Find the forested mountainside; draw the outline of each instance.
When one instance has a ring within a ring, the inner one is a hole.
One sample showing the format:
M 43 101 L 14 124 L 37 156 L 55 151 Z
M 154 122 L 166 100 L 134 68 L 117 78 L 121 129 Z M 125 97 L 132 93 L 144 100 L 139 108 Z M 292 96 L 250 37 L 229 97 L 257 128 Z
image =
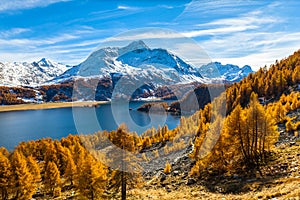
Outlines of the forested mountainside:
M 12 87 L 0 86 L 0 105 L 8 105 L 32 103 L 53 102 L 68 102 L 81 100 L 82 101 L 107 101 L 111 100 L 114 88 L 115 80 L 111 80 L 108 76 L 100 79 L 96 78 L 84 79 L 77 79 L 76 82 L 71 80 L 63 83 L 51 85 L 46 85 L 36 88 Z M 171 85 L 169 86 L 161 86 L 156 88 L 149 85 L 144 85 L 134 91 L 130 98 L 134 100 L 141 98 L 146 98 L 151 97 L 160 98 L 164 100 L 180 100 L 185 101 L 192 95 L 189 93 L 194 92 L 199 98 L 199 104 L 201 104 L 200 108 L 210 101 L 209 88 L 213 88 L 221 92 L 231 84 L 202 84 L 195 82 L 192 83 Z M 178 104 L 172 105 L 172 110 L 179 110 Z M 203 102 L 200 100 L 202 99 L 206 100 Z
M 266 101 L 271 101 L 278 100 L 280 96 L 284 93 L 289 93 L 292 87 L 299 87 L 300 81 L 300 49 L 292 55 L 287 58 L 280 61 L 276 61 L 275 64 L 271 65 L 269 69 L 265 66 L 265 67 L 259 69 L 255 74 L 251 74 L 239 82 L 232 85 L 226 92 L 227 107 L 228 111 L 230 111 L 239 104 L 244 107 L 249 103 L 251 92 L 257 93 L 259 97 L 264 97 Z
M 299 114 L 300 104 L 300 94 L 299 90 L 300 78 L 300 51 L 296 51 L 293 55 L 274 64 L 268 70 L 266 67 L 227 88 L 226 92 L 209 103 L 190 117 L 182 117 L 180 125 L 171 131 L 166 126 L 156 129 L 150 129 L 140 136 L 134 133 L 130 133 L 123 125 L 118 130 L 109 132 L 105 131 L 89 135 L 69 136 L 60 140 L 43 139 L 38 141 L 22 142 L 11 153 L 1 147 L 0 156 L 0 187 L 2 199 L 47 199 L 57 197 L 85 199 L 120 198 L 122 187 L 131 199 L 177 199 L 174 195 L 184 191 L 184 198 L 220 199 L 259 198 L 265 199 L 274 198 L 295 198 L 299 197 L 300 172 L 299 145 L 300 118 Z M 219 113 L 219 109 L 223 104 L 227 106 L 226 115 Z M 111 168 L 115 160 L 119 160 L 124 164 Z M 126 150 L 124 154 L 118 153 L 114 148 Z M 130 170 L 124 171 L 124 166 Z
M 37 91 L 33 90 L 33 89 L 17 87 L 12 87 L 0 86 L 0 105 L 9 105 L 25 103 L 24 99 L 34 99 L 38 100 L 38 96 Z

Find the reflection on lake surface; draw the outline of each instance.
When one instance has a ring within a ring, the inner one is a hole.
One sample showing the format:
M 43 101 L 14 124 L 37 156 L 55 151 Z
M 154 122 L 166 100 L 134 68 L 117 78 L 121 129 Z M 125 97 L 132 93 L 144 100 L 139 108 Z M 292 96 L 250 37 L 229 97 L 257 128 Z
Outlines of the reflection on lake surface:
M 40 110 L 18 111 L 0 113 L 0 145 L 12 150 L 19 142 L 24 141 L 35 140 L 48 137 L 55 139 L 59 139 L 65 137 L 69 134 L 74 134 L 81 133 L 85 134 L 92 133 L 102 130 L 106 130 L 110 131 L 115 129 L 122 123 L 126 123 L 131 131 L 135 131 L 140 134 L 152 126 L 156 127 L 166 125 L 171 129 L 175 128 L 179 123 L 181 117 L 163 113 L 147 113 L 136 111 L 137 108 L 145 102 L 131 102 L 128 104 L 117 104 L 119 105 L 103 104 L 96 108 L 80 107 L 82 108 L 64 108 Z

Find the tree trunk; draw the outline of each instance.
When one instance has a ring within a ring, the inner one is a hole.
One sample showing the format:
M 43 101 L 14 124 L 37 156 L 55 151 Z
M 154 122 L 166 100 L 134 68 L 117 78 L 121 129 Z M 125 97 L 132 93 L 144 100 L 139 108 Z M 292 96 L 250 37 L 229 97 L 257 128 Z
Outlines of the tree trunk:
M 126 173 L 125 175 L 126 168 L 126 164 L 125 159 L 126 155 L 124 146 L 125 140 L 125 136 L 123 133 L 122 138 L 123 136 L 122 141 L 123 139 L 122 144 L 122 151 L 123 149 L 122 156 L 122 172 L 121 177 L 122 181 L 121 190 L 121 197 L 122 195 L 121 199 L 123 200 L 126 200 Z
M 124 173 L 126 172 L 122 171 L 122 185 L 121 190 L 122 198 L 120 199 L 125 200 L 126 200 L 126 175 Z

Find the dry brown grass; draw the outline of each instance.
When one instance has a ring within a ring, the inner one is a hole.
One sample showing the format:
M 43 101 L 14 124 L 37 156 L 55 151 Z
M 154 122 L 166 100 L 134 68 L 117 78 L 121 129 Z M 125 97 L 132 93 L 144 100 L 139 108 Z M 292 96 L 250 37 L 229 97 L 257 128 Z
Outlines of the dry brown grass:
M 207 191 L 205 187 L 199 185 L 195 186 L 181 186 L 175 190 L 171 190 L 169 193 L 164 187 L 153 188 L 149 189 L 137 189 L 129 191 L 129 199 L 134 199 L 171 200 L 176 200 L 183 199 L 192 200 L 196 199 L 215 200 L 223 199 L 224 200 L 240 200 L 269 199 L 291 199 L 300 200 L 300 178 L 284 178 L 276 181 L 265 186 L 259 191 L 253 191 L 245 193 L 239 194 L 228 194 L 214 193 Z M 250 183 L 255 185 L 257 183 Z
M 98 105 L 108 103 L 105 101 L 87 101 L 85 102 L 56 102 L 37 104 L 28 104 L 10 105 L 0 106 L 0 112 L 17 111 L 26 110 L 30 110 L 49 109 L 57 108 L 76 107 L 83 107 L 88 106 L 86 107 L 92 106 L 96 106 Z
M 150 184 L 143 188 L 129 191 L 129 199 L 173 200 L 171 199 L 178 200 L 184 199 L 191 200 L 197 199 L 214 200 L 254 200 L 259 199 L 266 200 L 270 199 L 283 200 L 300 200 L 300 146 L 300 142 L 297 142 L 297 145 L 291 146 L 287 144 L 280 147 L 276 148 L 276 157 L 266 166 L 262 168 L 264 176 L 259 178 L 255 178 L 250 181 L 246 179 L 239 184 L 229 182 L 225 182 L 226 186 L 222 184 L 218 186 L 225 188 L 229 186 L 235 187 L 235 191 L 242 191 L 241 188 L 248 188 L 247 190 L 239 193 L 228 193 L 224 194 L 217 191 L 212 191 L 207 187 L 213 183 L 202 182 L 205 184 L 197 183 L 189 186 L 185 184 L 186 180 L 183 180 L 177 176 L 167 175 L 167 178 L 163 185 L 159 180 L 154 181 Z M 281 166 L 287 163 L 288 165 L 287 169 L 280 171 L 277 166 Z

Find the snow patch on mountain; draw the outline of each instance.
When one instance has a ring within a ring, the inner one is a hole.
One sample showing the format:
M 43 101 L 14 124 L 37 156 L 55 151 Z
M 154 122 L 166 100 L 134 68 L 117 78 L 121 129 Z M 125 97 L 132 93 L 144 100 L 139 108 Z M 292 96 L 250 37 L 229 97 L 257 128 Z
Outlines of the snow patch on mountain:
M 0 63 L 0 85 L 11 86 L 35 86 L 40 85 L 62 74 L 67 70 L 72 67 L 51 61 L 43 57 L 40 61 L 31 63 L 25 62 L 6 62 Z

